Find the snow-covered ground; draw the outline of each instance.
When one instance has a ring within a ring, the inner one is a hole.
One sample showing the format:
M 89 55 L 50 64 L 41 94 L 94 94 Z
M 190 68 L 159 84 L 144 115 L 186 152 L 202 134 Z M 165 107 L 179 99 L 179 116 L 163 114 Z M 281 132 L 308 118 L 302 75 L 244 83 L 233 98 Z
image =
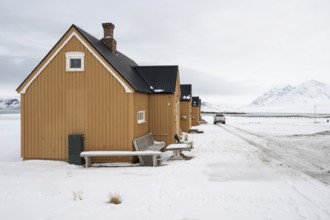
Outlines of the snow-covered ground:
M 272 106 L 248 106 L 242 107 L 239 109 L 240 111 L 251 112 L 272 112 L 293 113 L 330 113 L 330 104 L 316 104 L 312 103 L 314 104 L 295 104 L 289 105 L 291 104 Z
M 293 167 L 310 176 L 330 185 L 330 163 L 329 159 L 330 153 L 330 125 L 329 118 L 318 118 L 314 119 L 306 118 L 243 118 L 227 117 L 227 121 L 230 126 L 225 127 L 226 130 L 248 141 L 249 143 L 263 151 L 269 156 L 276 158 L 288 165 Z
M 328 186 L 294 168 L 290 167 L 259 149 L 231 133 L 230 129 L 240 132 L 237 128 L 243 128 L 252 132 L 257 132 L 272 128 L 282 135 L 291 135 L 302 129 L 306 132 L 313 133 L 325 130 L 330 130 L 329 127 L 320 128 L 316 125 L 310 128 L 310 124 L 297 122 L 297 126 L 290 123 L 282 125 L 277 119 L 273 120 L 275 124 L 251 122 L 246 121 L 240 124 L 240 118 L 231 118 L 227 120 L 228 124 L 223 128 L 212 124 L 212 117 L 204 117 L 210 124 L 197 126 L 205 133 L 188 135 L 194 142 L 194 150 L 184 153 L 193 159 L 178 161 L 170 160 L 171 151 L 162 154 L 163 165 L 158 167 L 118 167 L 98 168 L 94 167 L 87 169 L 62 162 L 52 161 L 21 161 L 19 157 L 19 117 L 11 115 L 0 115 L 0 213 L 1 219 L 81 219 L 190 219 L 330 219 L 330 190 Z M 112 193 L 118 193 L 122 198 L 123 202 L 119 206 L 107 203 L 108 195 Z M 82 200 L 73 200 L 73 194 L 81 192 Z M 275 128 L 277 122 L 281 129 Z
M 227 124 L 244 129 L 253 132 L 265 135 L 288 135 L 307 134 L 311 134 L 323 131 L 330 131 L 330 118 L 305 118 L 281 117 L 271 117 L 267 118 L 257 117 L 226 117 Z
M 0 163 L 5 162 L 15 161 L 19 161 L 20 159 L 20 115 L 18 114 L 0 114 Z M 1 171 L 1 166 L 0 169 Z

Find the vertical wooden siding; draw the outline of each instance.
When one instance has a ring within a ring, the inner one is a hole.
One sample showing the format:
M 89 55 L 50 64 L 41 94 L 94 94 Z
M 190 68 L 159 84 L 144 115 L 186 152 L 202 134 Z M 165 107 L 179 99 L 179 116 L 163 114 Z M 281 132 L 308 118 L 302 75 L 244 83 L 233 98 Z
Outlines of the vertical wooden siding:
M 149 95 L 147 94 L 138 93 L 134 93 L 134 109 L 133 114 L 134 134 L 134 138 L 137 138 L 147 134 L 150 132 L 150 114 L 149 103 L 150 103 L 149 99 Z M 145 111 L 146 122 L 142 124 L 138 124 L 137 121 L 137 112 L 140 111 Z
M 180 98 L 181 94 L 180 81 L 179 72 L 177 75 L 176 83 L 176 87 L 174 97 L 174 102 L 175 106 L 174 113 L 175 121 L 175 125 L 173 137 L 174 139 L 174 135 L 177 134 L 179 135 L 180 131 Z
M 133 129 L 132 124 L 129 120 L 132 121 L 133 103 L 133 94 L 127 94 L 122 86 L 74 36 L 62 49 L 30 86 L 22 98 L 22 157 L 25 159 L 43 159 L 68 160 L 68 134 L 84 134 L 85 142 L 85 150 L 132 150 Z M 81 51 L 85 53 L 85 71 L 81 72 L 66 72 L 65 69 L 66 62 L 64 53 L 68 51 Z M 118 158 L 118 160 L 123 160 L 123 158 Z
M 180 116 L 181 116 L 180 120 L 180 124 L 181 130 L 185 132 L 189 132 L 189 131 L 191 127 L 191 100 L 189 101 L 181 101 L 180 104 Z M 186 119 L 182 119 L 182 116 L 186 116 L 187 117 Z
M 165 141 L 167 145 L 173 143 L 172 137 L 173 131 L 173 122 L 174 124 L 173 115 L 173 108 L 175 107 L 173 103 L 173 94 L 168 95 L 166 94 L 155 94 L 150 96 L 150 131 L 153 133 L 155 140 L 160 141 Z
M 196 126 L 199 125 L 200 117 L 199 119 L 200 113 L 199 107 L 196 107 L 192 106 L 192 126 Z
M 175 143 L 174 135 L 179 133 L 180 127 L 180 100 L 179 98 L 181 93 L 180 88 L 179 75 L 178 75 L 175 93 L 173 94 L 156 94 L 150 95 L 150 131 L 154 134 L 155 140 L 160 141 L 165 141 L 167 145 Z
M 20 96 L 21 114 L 21 130 L 20 128 L 21 132 L 21 157 L 24 158 L 24 153 L 25 139 L 23 133 L 24 135 L 25 127 L 26 122 L 25 124 L 25 122 L 26 120 L 24 116 L 25 116 L 24 110 L 25 110 L 22 106 L 26 105 L 25 104 L 25 94 L 21 94 Z

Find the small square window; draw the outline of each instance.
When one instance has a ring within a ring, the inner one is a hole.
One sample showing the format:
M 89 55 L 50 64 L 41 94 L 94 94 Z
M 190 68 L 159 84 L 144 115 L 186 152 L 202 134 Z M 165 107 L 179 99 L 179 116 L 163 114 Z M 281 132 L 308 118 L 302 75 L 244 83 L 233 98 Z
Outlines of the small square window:
M 70 68 L 79 68 L 80 70 L 81 66 L 81 59 L 73 58 L 71 59 L 70 60 Z
M 84 52 L 67 52 L 65 53 L 66 59 L 66 71 L 84 71 L 84 56 L 85 56 Z
M 140 124 L 145 123 L 146 122 L 145 117 L 145 111 L 138 111 L 137 114 L 137 123 Z

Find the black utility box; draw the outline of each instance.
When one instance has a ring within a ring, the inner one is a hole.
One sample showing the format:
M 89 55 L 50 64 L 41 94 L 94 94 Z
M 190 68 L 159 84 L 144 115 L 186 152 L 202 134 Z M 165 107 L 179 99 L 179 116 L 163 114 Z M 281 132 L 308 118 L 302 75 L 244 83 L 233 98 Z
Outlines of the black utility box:
M 68 146 L 69 152 L 69 164 L 79 165 L 83 165 L 85 161 L 84 162 L 84 158 L 80 157 L 80 154 L 83 150 L 84 152 L 84 136 L 81 134 L 72 134 L 70 135 L 69 136 L 69 148 Z

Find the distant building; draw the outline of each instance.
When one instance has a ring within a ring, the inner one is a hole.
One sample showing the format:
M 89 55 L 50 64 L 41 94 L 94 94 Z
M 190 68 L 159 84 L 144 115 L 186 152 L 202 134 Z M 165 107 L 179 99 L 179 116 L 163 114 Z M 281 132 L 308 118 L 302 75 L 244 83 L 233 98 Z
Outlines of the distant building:
M 190 84 L 182 84 L 181 87 L 180 107 L 180 124 L 181 130 L 188 133 L 191 127 L 192 115 L 192 85 Z
M 192 96 L 192 126 L 200 125 L 199 124 L 199 123 L 201 119 L 201 100 L 198 96 L 194 96 L 193 98 Z

